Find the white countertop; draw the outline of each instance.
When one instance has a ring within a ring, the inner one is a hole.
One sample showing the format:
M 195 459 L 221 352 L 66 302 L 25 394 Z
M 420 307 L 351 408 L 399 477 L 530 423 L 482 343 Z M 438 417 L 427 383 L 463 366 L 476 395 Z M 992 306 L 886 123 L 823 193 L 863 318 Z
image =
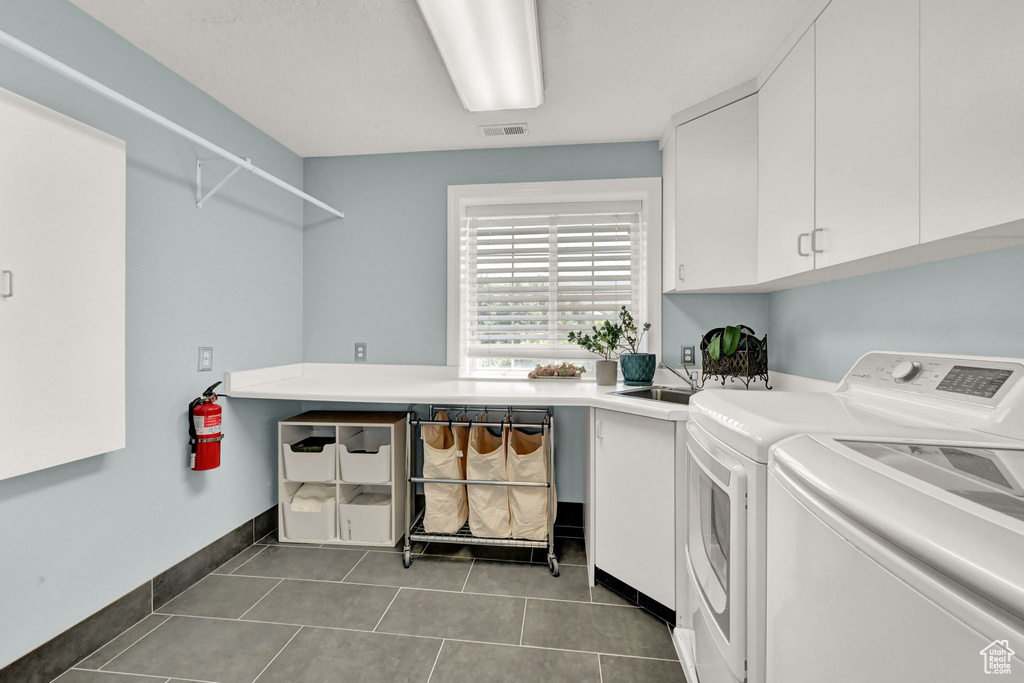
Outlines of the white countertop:
M 576 406 L 604 408 L 632 414 L 667 420 L 688 420 L 689 408 L 684 405 L 620 396 L 612 393 L 631 388 L 621 384 L 614 387 L 597 386 L 595 382 L 582 380 L 515 380 L 459 379 L 457 367 L 439 366 L 304 363 L 225 373 L 223 393 L 229 397 L 291 400 L 372 403 L 482 405 L 509 406 Z M 772 372 L 771 383 L 781 389 L 817 391 L 828 390 L 835 385 L 831 383 Z M 680 379 L 663 370 L 658 370 L 654 384 L 678 387 L 684 385 Z M 731 382 L 726 385 L 725 390 L 743 389 L 742 384 Z M 765 390 L 762 382 L 751 383 L 751 390 Z M 722 384 L 708 384 L 708 390 L 723 390 Z

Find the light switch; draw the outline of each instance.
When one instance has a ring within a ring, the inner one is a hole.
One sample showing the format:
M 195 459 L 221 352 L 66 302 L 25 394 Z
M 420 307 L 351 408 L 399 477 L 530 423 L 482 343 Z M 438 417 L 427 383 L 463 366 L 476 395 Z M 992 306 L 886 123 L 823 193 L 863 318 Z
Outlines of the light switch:
M 199 347 L 199 355 L 198 370 L 201 372 L 208 371 L 212 371 L 213 365 L 213 347 Z

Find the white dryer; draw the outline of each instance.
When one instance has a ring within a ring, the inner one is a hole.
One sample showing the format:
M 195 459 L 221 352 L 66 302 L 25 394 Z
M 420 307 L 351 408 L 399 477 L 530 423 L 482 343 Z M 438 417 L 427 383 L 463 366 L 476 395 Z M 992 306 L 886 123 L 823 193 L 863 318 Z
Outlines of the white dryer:
M 694 594 L 692 651 L 683 648 L 682 657 L 691 657 L 700 683 L 763 683 L 766 679 L 767 492 L 769 449 L 779 441 L 798 434 L 825 433 L 884 438 L 917 438 L 924 432 L 937 439 L 962 440 L 964 426 L 963 401 L 934 400 L 926 396 L 939 383 L 951 388 L 963 373 L 953 368 L 984 367 L 998 375 L 1000 398 L 1015 386 L 1024 370 L 1024 363 L 1003 360 L 882 352 L 872 352 L 860 358 L 835 391 L 826 393 L 744 392 L 702 392 L 693 398 L 686 442 L 689 455 L 688 517 L 686 539 L 686 584 L 678 587 Z M 972 420 L 990 417 L 991 408 L 971 399 Z M 964 395 L 946 391 L 946 395 L 961 399 Z
M 768 514 L 767 673 L 768 683 L 850 683 L 1024 681 L 1024 441 L 1006 443 L 979 433 L 962 435 L 972 441 L 891 440 L 878 442 L 800 435 L 775 446 L 769 468 Z

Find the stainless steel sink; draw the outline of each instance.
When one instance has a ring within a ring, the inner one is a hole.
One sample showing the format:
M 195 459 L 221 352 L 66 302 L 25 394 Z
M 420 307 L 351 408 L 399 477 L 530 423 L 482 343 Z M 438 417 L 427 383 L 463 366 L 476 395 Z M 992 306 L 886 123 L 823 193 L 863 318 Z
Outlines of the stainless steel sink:
M 691 390 L 687 390 L 664 386 L 651 386 L 615 392 L 611 393 L 622 396 L 688 405 L 691 397 L 697 392 Z

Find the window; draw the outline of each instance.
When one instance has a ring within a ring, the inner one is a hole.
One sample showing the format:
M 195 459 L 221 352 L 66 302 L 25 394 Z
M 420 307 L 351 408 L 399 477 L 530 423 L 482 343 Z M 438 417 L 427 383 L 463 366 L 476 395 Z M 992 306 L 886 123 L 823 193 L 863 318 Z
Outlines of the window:
M 660 248 L 660 211 L 650 211 L 655 202 L 660 210 L 660 179 L 539 183 L 508 185 L 458 186 L 449 187 L 449 365 L 460 365 L 460 376 L 523 377 L 535 364 L 567 360 L 592 364 L 596 357 L 566 340 L 570 330 L 588 331 L 601 320 L 614 319 L 624 305 L 639 319 L 653 322 L 652 333 L 648 335 L 648 349 L 657 352 L 660 293 L 648 284 L 660 282 L 660 261 L 651 254 L 653 232 Z M 651 230 L 652 212 L 658 229 Z

